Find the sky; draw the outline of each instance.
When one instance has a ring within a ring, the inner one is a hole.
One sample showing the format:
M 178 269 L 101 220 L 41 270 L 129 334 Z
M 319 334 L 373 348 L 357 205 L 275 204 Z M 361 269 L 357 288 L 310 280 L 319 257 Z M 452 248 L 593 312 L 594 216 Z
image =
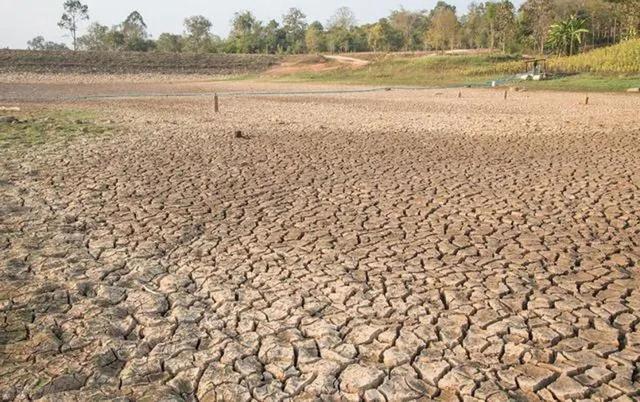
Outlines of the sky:
M 232 1 L 206 0 L 83 0 L 89 7 L 90 21 L 110 26 L 121 23 L 131 11 L 136 10 L 141 13 L 153 37 L 157 38 L 161 32 L 181 33 L 184 18 L 194 15 L 203 15 L 212 21 L 214 33 L 222 37 L 228 34 L 230 27 L 230 21 L 236 11 L 251 10 L 258 19 L 265 21 L 272 19 L 280 20 L 282 15 L 291 7 L 297 7 L 305 13 L 309 22 L 316 20 L 325 23 L 337 8 L 344 6 L 350 7 L 354 12 L 359 23 L 373 22 L 389 14 L 390 11 L 402 7 L 411 10 L 432 9 L 437 0 L 257 0 L 236 0 Z M 26 48 L 26 42 L 36 36 L 41 35 L 49 41 L 70 43 L 70 39 L 56 25 L 62 13 L 62 0 L 0 0 L 0 48 L 8 47 L 15 49 Z M 471 0 L 448 0 L 450 4 L 456 5 L 459 14 L 465 12 Z M 85 23 L 81 28 L 81 34 L 89 24 Z M 517 0 L 513 2 L 518 6 L 523 0 Z

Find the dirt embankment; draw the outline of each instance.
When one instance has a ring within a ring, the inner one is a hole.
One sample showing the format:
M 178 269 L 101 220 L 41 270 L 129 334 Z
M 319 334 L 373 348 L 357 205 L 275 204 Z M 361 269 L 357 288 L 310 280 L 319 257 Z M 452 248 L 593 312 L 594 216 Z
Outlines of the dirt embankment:
M 278 57 L 270 55 L 203 54 L 136 52 L 74 52 L 70 51 L 54 52 L 15 50 L 0 50 L 0 72 L 67 73 L 106 73 L 129 74 L 143 73 L 182 74 L 216 74 L 223 75 L 243 73 L 261 72 L 280 62 Z

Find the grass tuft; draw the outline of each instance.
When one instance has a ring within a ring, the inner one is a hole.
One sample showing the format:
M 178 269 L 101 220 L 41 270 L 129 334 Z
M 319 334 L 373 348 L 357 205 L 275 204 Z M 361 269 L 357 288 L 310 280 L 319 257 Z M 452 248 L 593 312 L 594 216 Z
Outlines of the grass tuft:
M 0 112 L 0 116 L 14 116 L 16 121 L 4 121 L 0 118 L 0 149 L 6 149 L 18 147 L 32 147 L 45 144 L 63 142 L 67 142 L 79 137 L 92 137 L 106 133 L 114 129 L 114 123 L 98 122 L 91 112 L 72 110 L 59 111 L 19 112 Z

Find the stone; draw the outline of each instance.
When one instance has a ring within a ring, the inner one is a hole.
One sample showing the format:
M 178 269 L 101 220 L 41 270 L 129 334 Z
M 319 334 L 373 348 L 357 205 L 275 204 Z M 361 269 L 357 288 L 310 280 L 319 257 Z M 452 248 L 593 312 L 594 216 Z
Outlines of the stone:
M 383 394 L 379 391 L 374 389 L 368 389 L 364 394 L 364 401 L 367 402 L 386 402 L 387 400 Z
M 13 123 L 18 121 L 18 119 L 14 116 L 0 116 L 0 123 Z

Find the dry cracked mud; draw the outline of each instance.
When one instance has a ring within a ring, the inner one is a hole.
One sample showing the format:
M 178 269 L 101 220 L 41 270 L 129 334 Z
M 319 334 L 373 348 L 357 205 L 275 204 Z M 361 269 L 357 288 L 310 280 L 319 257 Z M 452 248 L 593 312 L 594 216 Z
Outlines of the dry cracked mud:
M 428 400 L 637 400 L 640 396 L 640 297 L 638 274 L 640 255 L 640 96 L 593 94 L 589 106 L 580 105 L 583 94 L 514 92 L 505 102 L 500 91 L 458 90 L 254 97 L 222 97 L 220 114 L 214 114 L 211 97 L 111 99 L 78 102 L 30 100 L 29 95 L 73 92 L 73 86 L 39 84 L 3 92 L 25 110 L 87 109 L 122 126 L 114 135 L 0 151 L 0 397 L 4 400 L 274 401 L 289 400 L 348 400 L 385 401 Z M 209 90 L 278 89 L 291 87 L 246 83 L 214 83 Z

